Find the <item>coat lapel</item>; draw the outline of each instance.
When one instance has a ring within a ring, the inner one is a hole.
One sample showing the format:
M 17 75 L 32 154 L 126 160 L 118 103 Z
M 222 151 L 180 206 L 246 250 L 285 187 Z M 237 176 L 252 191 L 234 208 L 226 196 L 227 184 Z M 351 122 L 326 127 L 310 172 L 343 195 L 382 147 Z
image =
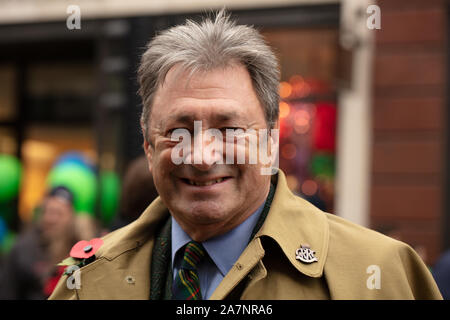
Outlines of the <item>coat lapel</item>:
M 322 276 L 328 250 L 329 236 L 329 225 L 325 214 L 321 211 L 305 200 L 291 193 L 287 185 L 286 179 L 281 169 L 278 174 L 278 183 L 272 206 L 264 224 L 256 237 L 261 237 L 268 236 L 275 240 L 281 248 L 283 252 L 290 262 L 297 270 L 306 275 L 312 277 L 318 277 Z M 314 251 L 318 261 L 311 263 L 304 263 L 296 259 L 296 251 L 303 245 L 307 245 Z
M 81 288 L 77 290 L 77 294 L 80 299 L 149 299 L 150 293 L 150 264 L 154 242 L 154 235 L 163 222 L 167 220 L 169 213 L 167 209 L 158 197 L 144 212 L 136 221 L 125 227 L 105 236 L 104 240 L 104 244 L 97 253 L 98 259 L 80 270 L 81 284 Z M 90 285 L 84 287 L 82 283 L 89 283 Z

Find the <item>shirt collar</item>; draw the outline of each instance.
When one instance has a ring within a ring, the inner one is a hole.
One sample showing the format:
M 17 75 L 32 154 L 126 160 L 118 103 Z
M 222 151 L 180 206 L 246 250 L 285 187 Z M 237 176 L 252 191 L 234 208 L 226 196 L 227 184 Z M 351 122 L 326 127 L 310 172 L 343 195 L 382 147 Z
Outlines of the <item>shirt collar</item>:
M 203 246 L 223 276 L 225 276 L 240 256 L 249 243 L 250 236 L 255 226 L 264 207 L 264 202 L 257 210 L 238 226 L 224 234 L 207 240 L 202 243 Z M 172 243 L 172 265 L 174 265 L 175 254 L 185 245 L 192 240 L 186 232 L 181 227 L 172 216 L 172 233 L 171 237 Z

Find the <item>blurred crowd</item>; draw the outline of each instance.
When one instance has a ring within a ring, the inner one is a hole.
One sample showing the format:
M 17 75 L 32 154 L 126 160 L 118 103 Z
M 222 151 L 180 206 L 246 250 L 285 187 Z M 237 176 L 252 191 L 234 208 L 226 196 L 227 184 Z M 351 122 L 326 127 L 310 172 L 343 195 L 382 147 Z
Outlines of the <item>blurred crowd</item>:
M 69 255 L 70 250 L 77 241 L 101 237 L 110 232 L 134 221 L 158 195 L 144 155 L 130 162 L 122 178 L 112 172 L 98 173 L 95 167 L 86 160 L 81 153 L 71 152 L 61 156 L 48 174 L 44 195 L 38 205 L 34 208 L 31 221 L 20 221 L 16 210 L 21 178 L 21 169 L 19 161 L 10 155 L 0 155 L 0 175 L 4 177 L 0 182 L 0 299 L 45 299 L 49 297 L 66 267 L 57 265 Z

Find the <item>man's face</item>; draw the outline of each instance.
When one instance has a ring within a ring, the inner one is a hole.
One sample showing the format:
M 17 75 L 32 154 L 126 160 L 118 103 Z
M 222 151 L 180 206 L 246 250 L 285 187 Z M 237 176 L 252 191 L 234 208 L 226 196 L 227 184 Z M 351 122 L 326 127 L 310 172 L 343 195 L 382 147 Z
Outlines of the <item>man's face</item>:
M 188 72 L 181 71 L 176 66 L 169 71 L 163 85 L 159 87 L 155 95 L 151 113 L 148 137 L 150 141 L 145 141 L 144 145 L 150 168 L 153 174 L 155 185 L 162 199 L 176 220 L 189 235 L 199 242 L 224 233 L 242 222 L 262 204 L 268 192 L 270 184 L 270 176 L 261 174 L 261 164 L 238 164 L 235 157 L 233 164 L 225 164 L 226 143 L 222 141 L 223 147 L 220 154 L 207 147 L 212 140 L 205 131 L 209 129 L 219 129 L 223 134 L 225 141 L 226 129 L 264 129 L 268 129 L 263 110 L 253 88 L 247 69 L 239 64 L 222 69 L 217 69 L 204 73 L 196 73 L 188 80 Z M 192 134 L 192 158 L 201 145 L 202 162 L 176 165 L 172 159 L 172 150 L 180 141 L 171 141 L 172 131 L 184 128 Z M 201 121 L 202 135 L 194 135 L 194 121 Z M 216 164 L 221 156 L 224 164 Z
M 54 240 L 58 241 L 62 240 L 66 238 L 70 235 L 73 228 L 74 218 L 74 213 L 71 204 L 64 200 L 58 197 L 49 197 L 44 203 L 42 215 L 40 221 L 40 225 L 42 233 L 45 239 L 50 240 Z

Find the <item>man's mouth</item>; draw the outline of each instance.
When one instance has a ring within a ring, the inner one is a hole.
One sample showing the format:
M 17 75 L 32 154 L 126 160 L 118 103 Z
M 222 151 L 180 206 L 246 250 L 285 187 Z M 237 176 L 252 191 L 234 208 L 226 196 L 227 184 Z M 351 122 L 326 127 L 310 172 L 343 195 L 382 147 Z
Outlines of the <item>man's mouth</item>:
M 197 186 L 210 186 L 215 184 L 220 183 L 230 178 L 231 177 L 223 177 L 221 178 L 213 179 L 205 181 L 196 181 L 184 178 L 180 179 L 184 182 L 190 185 Z

